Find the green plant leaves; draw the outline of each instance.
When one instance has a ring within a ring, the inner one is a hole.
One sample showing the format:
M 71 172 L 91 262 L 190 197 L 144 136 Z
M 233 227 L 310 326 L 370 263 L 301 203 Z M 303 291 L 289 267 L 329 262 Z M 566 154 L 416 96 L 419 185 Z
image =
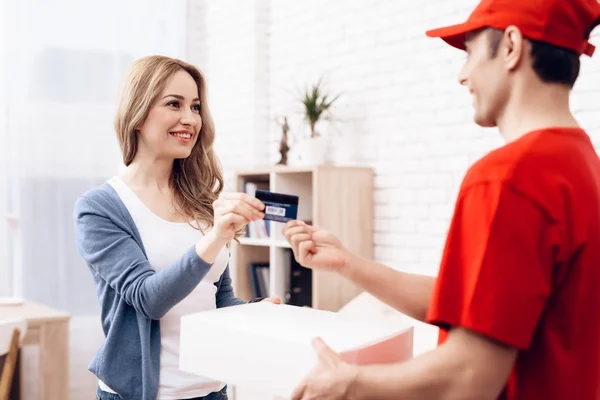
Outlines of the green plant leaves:
M 331 94 L 325 93 L 322 87 L 322 79 L 319 79 L 317 83 L 306 89 L 301 98 L 301 101 L 304 107 L 305 119 L 309 123 L 311 130 L 311 137 L 319 136 L 315 129 L 316 124 L 320 119 L 323 113 L 329 110 L 333 104 L 340 96 L 339 94 L 332 97 Z

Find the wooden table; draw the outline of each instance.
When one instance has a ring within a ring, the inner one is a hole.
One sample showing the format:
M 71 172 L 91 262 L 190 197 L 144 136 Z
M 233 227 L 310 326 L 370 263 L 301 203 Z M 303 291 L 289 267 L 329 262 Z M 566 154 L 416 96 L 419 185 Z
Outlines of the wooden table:
M 39 400 L 63 400 L 68 399 L 69 347 L 69 325 L 70 315 L 64 312 L 58 311 L 44 305 L 26 300 L 22 305 L 0 305 L 0 319 L 21 318 L 27 320 L 27 331 L 22 345 L 36 345 L 40 347 Z

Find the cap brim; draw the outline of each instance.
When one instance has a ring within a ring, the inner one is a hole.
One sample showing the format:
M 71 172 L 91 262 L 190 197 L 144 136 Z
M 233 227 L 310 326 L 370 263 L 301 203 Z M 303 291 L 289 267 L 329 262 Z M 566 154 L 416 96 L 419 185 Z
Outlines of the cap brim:
M 582 49 L 581 53 L 587 55 L 588 57 L 592 57 L 594 55 L 595 51 L 595 46 L 588 42 L 585 42 L 583 46 L 583 51 Z
M 466 50 L 465 41 L 467 34 L 484 27 L 483 25 L 467 22 L 459 24 L 453 25 L 426 31 L 426 36 L 440 38 L 450 45 L 461 50 Z

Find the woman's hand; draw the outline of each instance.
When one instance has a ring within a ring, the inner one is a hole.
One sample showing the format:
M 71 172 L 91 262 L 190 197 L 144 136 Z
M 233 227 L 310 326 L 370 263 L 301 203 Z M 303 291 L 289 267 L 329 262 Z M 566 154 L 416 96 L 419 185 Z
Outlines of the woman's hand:
M 266 298 L 262 300 L 260 301 L 262 302 L 269 302 L 275 304 L 281 304 L 281 298 L 278 296 L 274 296 Z
M 216 258 L 226 244 L 233 240 L 237 232 L 250 222 L 258 220 L 264 217 L 263 211 L 265 207 L 261 201 L 255 198 L 250 197 L 245 193 L 223 192 L 216 201 L 213 202 L 214 218 L 214 226 L 195 246 L 196 252 L 201 259 L 210 264 L 214 263 Z
M 264 217 L 263 211 L 265 207 L 263 203 L 259 200 L 249 196 L 245 193 L 222 192 L 216 201 L 213 202 L 214 216 L 214 224 L 213 231 L 216 239 L 225 243 L 227 243 L 233 240 L 237 232 L 250 222 L 258 220 Z

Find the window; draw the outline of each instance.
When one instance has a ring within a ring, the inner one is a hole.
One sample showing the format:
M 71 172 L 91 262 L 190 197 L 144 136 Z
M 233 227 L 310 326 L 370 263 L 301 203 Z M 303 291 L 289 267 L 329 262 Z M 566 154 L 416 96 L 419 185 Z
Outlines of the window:
M 76 250 L 73 229 L 73 206 L 79 194 L 101 183 L 117 172 L 120 164 L 120 155 L 112 125 L 119 82 L 125 70 L 134 59 L 151 54 L 161 54 L 185 59 L 186 39 L 186 1 L 136 0 L 125 2 L 113 0 L 92 3 L 69 0 L 22 0 L 1 3 L 0 26 L 2 53 L 0 70 L 0 296 L 22 295 L 29 299 L 67 310 L 75 315 L 96 313 L 97 304 L 91 276 Z

